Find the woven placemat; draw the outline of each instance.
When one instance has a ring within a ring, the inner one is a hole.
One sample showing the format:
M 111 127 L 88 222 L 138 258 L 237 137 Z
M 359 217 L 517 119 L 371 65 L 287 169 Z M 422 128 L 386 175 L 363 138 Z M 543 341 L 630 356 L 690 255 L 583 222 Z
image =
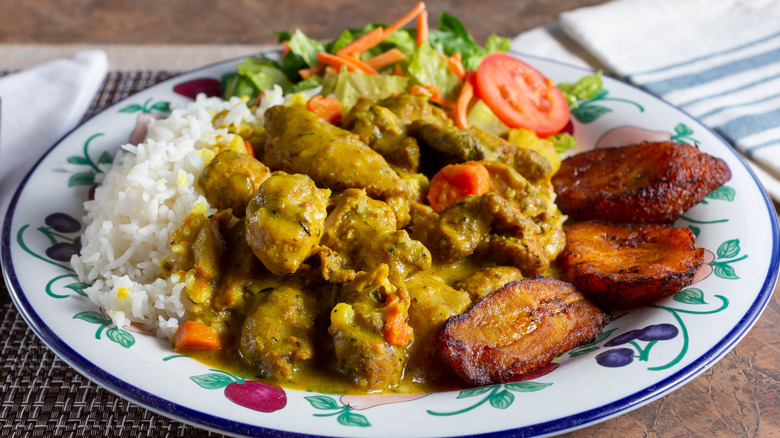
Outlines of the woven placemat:
M 12 303 L 6 285 L 0 281 L 0 433 L 0 437 L 55 436 L 73 437 L 92 436 L 143 437 L 177 436 L 192 437 L 221 436 L 159 415 L 119 397 L 100 387 L 81 375 L 58 357 L 39 340 Z M 175 75 L 175 72 L 137 72 L 110 72 L 84 118 L 89 118 L 104 108 L 130 95 Z

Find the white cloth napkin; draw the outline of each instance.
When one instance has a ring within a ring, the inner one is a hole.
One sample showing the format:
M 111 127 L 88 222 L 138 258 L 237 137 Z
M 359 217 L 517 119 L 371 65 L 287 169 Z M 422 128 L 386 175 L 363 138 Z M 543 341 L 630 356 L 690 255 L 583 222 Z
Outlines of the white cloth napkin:
M 624 79 L 679 107 L 721 135 L 746 157 L 767 191 L 776 201 L 780 201 L 780 0 L 615 0 L 598 6 L 583 8 L 561 14 L 559 24 L 521 34 L 512 41 L 512 48 L 519 52 L 551 57 L 579 65 L 588 65 Z
M 38 159 L 62 137 L 78 124 L 89 107 L 107 73 L 108 67 L 106 54 L 100 50 L 78 51 L 69 58 L 50 61 L 0 78 L 0 223 L 4 220 L 7 206 L 21 181 Z

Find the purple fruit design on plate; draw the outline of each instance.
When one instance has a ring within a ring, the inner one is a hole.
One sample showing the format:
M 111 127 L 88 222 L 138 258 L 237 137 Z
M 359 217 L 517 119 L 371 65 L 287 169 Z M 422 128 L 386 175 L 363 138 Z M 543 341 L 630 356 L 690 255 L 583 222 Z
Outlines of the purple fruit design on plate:
M 624 347 L 607 350 L 597 355 L 595 359 L 598 364 L 605 367 L 612 368 L 622 367 L 628 365 L 633 362 L 636 357 L 641 361 L 647 361 L 650 349 L 656 342 L 669 340 L 678 336 L 680 330 L 675 325 L 663 323 L 659 324 L 649 325 L 641 329 L 636 329 L 628 331 L 615 337 L 604 344 L 604 347 L 612 347 L 626 344 L 630 344 L 633 348 Z M 647 346 L 643 348 L 635 341 L 641 341 L 648 342 Z
M 223 95 L 222 87 L 222 83 L 218 80 L 211 78 L 201 78 L 197 79 L 175 85 L 173 91 L 178 94 L 189 98 L 194 99 L 198 94 L 203 93 L 209 97 L 218 97 Z
M 81 227 L 81 223 L 70 215 L 58 212 L 48 215 L 45 219 L 46 226 L 37 228 L 39 231 L 49 238 L 51 244 L 45 251 L 46 256 L 53 260 L 60 261 L 69 261 L 72 255 L 76 254 L 80 251 L 81 247 L 80 237 L 72 238 L 64 234 L 71 234 L 80 231 Z
M 257 381 L 246 379 L 219 370 L 211 369 L 212 373 L 189 377 L 196 383 L 204 389 L 224 389 L 225 396 L 231 401 L 239 405 L 256 411 L 268 413 L 285 408 L 287 401 L 286 393 L 282 388 Z

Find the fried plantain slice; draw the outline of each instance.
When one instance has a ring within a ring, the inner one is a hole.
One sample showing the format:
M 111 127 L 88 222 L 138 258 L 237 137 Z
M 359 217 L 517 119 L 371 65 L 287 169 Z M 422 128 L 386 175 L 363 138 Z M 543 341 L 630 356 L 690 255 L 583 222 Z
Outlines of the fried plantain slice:
M 439 336 L 438 349 L 443 359 L 459 376 L 471 385 L 484 385 L 512 381 L 548 363 L 560 353 L 594 340 L 609 321 L 609 317 L 577 290 L 572 284 L 548 277 L 537 277 L 533 279 L 511 282 L 492 292 L 467 312 L 448 319 Z
M 664 142 L 647 142 L 629 146 L 599 149 L 584 152 L 563 160 L 561 167 L 552 180 L 557 194 L 556 201 L 561 211 L 577 220 L 589 220 L 598 219 L 618 222 L 669 223 L 674 221 L 685 211 L 699 202 L 709 193 L 730 179 L 730 170 L 722 160 L 701 152 L 694 146 L 668 141 Z
M 567 237 L 567 243 L 562 255 L 564 276 L 593 301 L 605 308 L 617 308 L 653 302 L 663 297 L 675 294 L 691 283 L 696 272 L 702 263 L 704 250 L 694 246 L 694 236 L 688 228 L 680 228 L 658 224 L 622 224 L 597 221 L 585 221 L 565 227 L 564 231 Z

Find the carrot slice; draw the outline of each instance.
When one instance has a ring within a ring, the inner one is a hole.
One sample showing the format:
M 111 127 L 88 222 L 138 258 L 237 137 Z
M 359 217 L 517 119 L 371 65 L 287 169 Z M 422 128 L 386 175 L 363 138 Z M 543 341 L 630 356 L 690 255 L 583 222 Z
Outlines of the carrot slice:
M 337 51 L 336 50 L 336 55 L 342 56 L 343 55 L 359 55 L 379 44 L 386 38 L 384 31 L 381 27 L 378 27 L 365 34 Z
M 321 73 L 325 69 L 325 64 L 318 64 L 311 67 L 301 69 L 297 72 L 304 80 L 314 75 Z
M 412 330 L 408 323 L 408 313 L 396 295 L 390 295 L 385 305 L 387 309 L 387 315 L 383 330 L 385 341 L 392 345 L 402 347 L 406 346 L 411 340 L 412 334 Z
M 465 79 L 466 71 L 462 63 L 462 56 L 459 52 L 455 52 L 451 57 L 447 58 L 448 65 L 455 74 L 462 80 Z
M 489 189 L 490 176 L 486 167 L 478 162 L 468 161 L 464 163 L 454 164 L 446 166 L 436 173 L 431 180 L 427 198 L 431 207 L 437 212 L 441 212 L 448 206 L 457 200 L 468 195 L 480 195 L 486 193 Z
M 385 37 L 390 35 L 404 26 L 410 22 L 420 14 L 420 12 L 426 9 L 424 2 L 419 2 L 413 9 L 403 16 L 398 20 L 389 26 L 384 29 L 384 33 Z
M 417 47 L 421 46 L 424 42 L 428 40 L 428 14 L 427 10 L 422 9 L 417 16 L 416 41 Z
M 470 78 L 473 76 L 473 72 L 469 71 L 464 74 L 464 83 L 457 100 L 455 104 L 455 108 L 453 118 L 456 126 L 460 128 L 467 128 L 467 119 L 468 109 L 471 101 L 474 96 L 474 89 Z
M 319 95 L 315 95 L 307 101 L 306 108 L 316 115 L 334 125 L 340 125 L 342 120 L 342 110 L 340 102 L 336 98 Z
M 397 48 L 392 48 L 364 62 L 375 69 L 379 69 L 386 66 L 400 61 L 406 58 L 406 55 Z
M 436 86 L 432 84 L 427 84 L 424 88 L 432 93 L 432 95 L 429 100 L 445 108 L 449 109 L 453 109 L 456 107 L 456 103 L 446 99 L 442 96 L 440 90 Z
M 253 157 L 255 156 L 254 149 L 253 145 L 248 141 L 246 140 L 245 139 L 244 144 L 248 155 L 249 155 Z
M 196 321 L 187 321 L 177 328 L 173 341 L 175 350 L 200 349 L 217 349 L 222 347 L 222 342 L 216 329 Z
M 419 85 L 413 85 L 409 90 L 410 94 L 418 96 L 432 97 L 432 92 L 424 87 Z

